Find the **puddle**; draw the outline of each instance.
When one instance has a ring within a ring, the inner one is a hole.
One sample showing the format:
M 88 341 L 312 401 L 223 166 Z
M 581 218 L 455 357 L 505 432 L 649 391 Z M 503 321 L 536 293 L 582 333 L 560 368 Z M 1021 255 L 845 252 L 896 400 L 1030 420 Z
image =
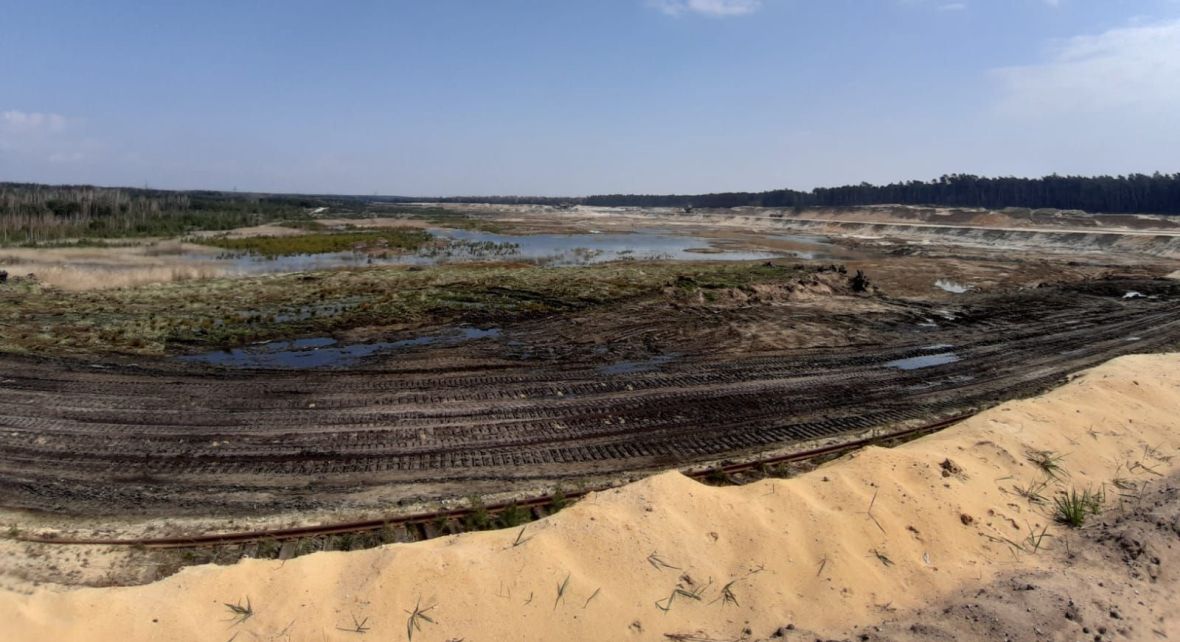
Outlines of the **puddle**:
M 925 355 L 886 362 L 883 366 L 903 370 L 914 370 L 944 365 L 960 361 L 960 357 L 953 353 L 948 352 L 930 355 Z
M 935 287 L 950 293 L 958 294 L 962 294 L 967 292 L 974 288 L 974 286 L 961 284 L 947 280 L 940 279 L 935 282 Z
M 179 360 L 231 368 L 258 368 L 301 369 L 335 367 L 353 365 L 362 358 L 383 352 L 428 345 L 448 346 L 474 340 L 500 337 L 500 328 L 483 329 L 471 327 L 463 327 L 444 332 L 396 341 L 350 344 L 339 344 L 334 338 L 322 337 L 273 342 L 245 347 L 214 351 L 193 355 L 179 356 Z
M 664 366 L 676 360 L 681 355 L 675 353 L 655 356 L 648 359 L 619 361 L 614 363 L 599 367 L 598 372 L 605 375 L 616 375 L 641 373 L 657 371 Z

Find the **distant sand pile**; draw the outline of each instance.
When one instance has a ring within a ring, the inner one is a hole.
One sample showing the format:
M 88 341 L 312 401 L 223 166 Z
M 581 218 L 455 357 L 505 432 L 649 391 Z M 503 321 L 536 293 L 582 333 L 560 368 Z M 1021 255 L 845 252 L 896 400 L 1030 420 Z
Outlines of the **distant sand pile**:
M 1046 564 L 1046 556 L 1020 552 L 1011 544 L 1048 524 L 1050 533 L 1061 531 L 1044 505 L 1033 504 L 1014 490 L 1046 480 L 1045 472 L 1029 460 L 1033 451 L 1050 451 L 1061 457 L 1059 479 L 1043 492 L 1048 498 L 1059 488 L 1095 488 L 1116 478 L 1149 478 L 1139 464 L 1165 475 L 1179 465 L 1180 429 L 1180 355 L 1121 357 L 1040 398 L 1004 404 L 942 433 L 893 449 L 871 448 L 800 477 L 726 488 L 706 487 L 672 472 L 618 489 L 594 494 L 555 516 L 518 530 L 478 533 L 351 553 L 320 553 L 288 561 L 249 561 L 230 567 L 193 567 L 151 586 L 0 595 L 0 616 L 6 641 L 313 640 L 467 640 L 667 640 L 669 634 L 720 640 L 765 639 L 787 624 L 820 632 L 836 632 L 878 620 L 884 610 L 919 607 L 973 582 L 985 582 L 1004 572 Z M 224 603 L 248 602 L 254 614 L 237 621 Z

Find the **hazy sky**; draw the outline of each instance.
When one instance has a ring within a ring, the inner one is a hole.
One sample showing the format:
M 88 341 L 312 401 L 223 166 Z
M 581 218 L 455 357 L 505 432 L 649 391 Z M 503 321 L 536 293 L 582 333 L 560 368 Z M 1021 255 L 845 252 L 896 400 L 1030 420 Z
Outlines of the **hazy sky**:
M 0 0 L 0 180 L 276 191 L 429 195 L 480 194 L 695 193 L 930 178 L 953 172 L 1006 175 L 1180 171 L 1180 0 L 625 0 L 143 1 Z

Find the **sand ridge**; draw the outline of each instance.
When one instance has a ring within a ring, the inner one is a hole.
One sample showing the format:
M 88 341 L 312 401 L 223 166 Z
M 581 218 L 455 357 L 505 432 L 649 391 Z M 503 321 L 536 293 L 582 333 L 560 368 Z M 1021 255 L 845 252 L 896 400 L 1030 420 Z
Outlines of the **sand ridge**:
M 1046 473 L 1028 460 L 1030 451 L 1053 451 L 1065 470 L 1046 489 L 1109 487 L 1115 477 L 1140 481 L 1175 471 L 1180 443 L 1180 354 L 1124 357 L 1087 372 L 1041 398 L 1007 403 L 939 434 L 893 449 L 871 448 L 791 480 L 768 480 L 741 487 L 708 487 L 673 472 L 588 497 L 555 516 L 520 529 L 469 534 L 351 553 L 320 553 L 284 562 L 255 560 L 228 567 L 197 566 L 149 586 L 0 595 L 0 616 L 7 640 L 405 640 L 484 640 L 666 640 L 669 634 L 721 640 L 767 638 L 787 623 L 816 632 L 837 632 L 879 620 L 885 610 L 917 608 L 973 582 L 986 582 L 1004 572 L 1045 565 L 1045 556 L 1018 550 L 1030 531 L 1060 531 L 1043 505 L 1032 504 L 1013 489 L 1046 480 Z M 254 614 L 237 621 L 224 603 L 247 603 Z M 416 605 L 425 617 L 411 618 Z

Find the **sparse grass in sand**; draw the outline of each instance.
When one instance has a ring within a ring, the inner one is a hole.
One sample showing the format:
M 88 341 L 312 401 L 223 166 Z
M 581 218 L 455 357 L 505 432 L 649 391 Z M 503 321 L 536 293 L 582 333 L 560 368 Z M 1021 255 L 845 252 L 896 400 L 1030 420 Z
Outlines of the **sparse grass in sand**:
M 436 607 L 433 605 L 423 608 L 419 599 L 412 611 L 406 611 L 409 615 L 407 622 L 407 639 L 412 642 L 414 633 L 422 630 L 422 622 L 434 624 L 436 622 L 427 614 Z
M 1044 492 L 1048 485 L 1048 480 L 1041 480 L 1043 481 L 1030 482 L 1024 485 L 1017 484 L 1013 486 L 1013 492 L 1027 500 L 1031 504 L 1044 504 L 1046 500 L 1044 496 Z
M 244 606 L 240 600 L 235 603 L 224 603 L 225 607 L 231 612 L 232 616 L 231 623 L 235 625 L 243 623 L 249 619 L 255 614 L 249 597 L 247 595 Z
M 358 620 L 355 614 L 351 615 L 353 623 L 351 627 L 344 627 L 336 626 L 337 630 L 364 635 L 369 631 L 371 627 L 367 626 L 368 616 Z
M 1063 456 L 1059 455 L 1052 451 L 1046 450 L 1033 450 L 1028 452 L 1026 456 L 1028 460 L 1035 465 L 1049 478 L 1055 480 L 1059 479 L 1066 474 L 1065 470 L 1061 464 Z
M 1082 527 L 1089 516 L 1101 514 L 1105 501 L 1105 491 L 1101 490 L 1097 491 L 1086 489 L 1080 492 L 1075 487 L 1054 497 L 1055 519 L 1060 522 L 1074 528 Z
M 571 574 L 567 573 L 566 577 L 561 583 L 557 585 L 556 597 L 554 603 L 554 610 L 556 610 L 557 606 L 563 599 L 568 588 Z

